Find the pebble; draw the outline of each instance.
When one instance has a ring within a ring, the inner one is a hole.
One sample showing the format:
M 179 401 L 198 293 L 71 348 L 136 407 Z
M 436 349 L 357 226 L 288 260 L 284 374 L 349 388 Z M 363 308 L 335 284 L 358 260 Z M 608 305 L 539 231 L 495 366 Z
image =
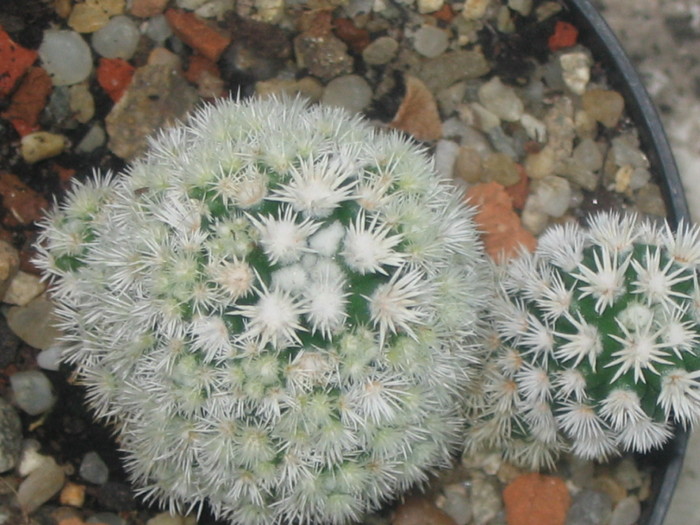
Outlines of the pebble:
M 75 149 L 76 152 L 85 154 L 93 151 L 104 144 L 106 140 L 106 134 L 101 124 L 95 123 L 89 129 L 78 144 Z
M 20 419 L 14 408 L 6 401 L 0 397 L 0 474 L 14 468 L 18 463 L 21 451 L 22 436 L 22 432 Z
M 53 497 L 63 486 L 65 479 L 65 475 L 63 470 L 51 457 L 47 457 L 41 466 L 33 471 L 23 480 L 18 489 L 17 494 L 17 501 L 26 513 L 31 513 L 44 503 Z
M 417 5 L 419 13 L 424 14 L 428 13 L 432 13 L 439 10 L 444 4 L 444 0 L 417 0 Z
M 107 482 L 109 475 L 109 470 L 107 466 L 100 456 L 95 452 L 92 451 L 85 454 L 80 464 L 79 473 L 84 480 L 96 485 L 102 485 Z
M 636 496 L 628 496 L 628 497 L 619 502 L 615 507 L 610 518 L 609 525 L 633 525 L 639 519 L 641 512 L 640 503 Z
M 7 323 L 10 329 L 26 343 L 35 348 L 42 350 L 52 347 L 60 333 L 53 325 L 53 306 L 43 293 L 25 306 L 14 306 L 9 309 L 6 314 Z
M 487 9 L 491 3 L 491 0 L 467 0 L 464 5 L 462 13 L 465 18 L 469 20 L 476 20 L 480 19 L 484 17 Z
M 44 373 L 38 370 L 29 370 L 17 372 L 10 376 L 10 384 L 13 392 L 14 400 L 21 410 L 32 416 L 38 415 L 48 410 L 53 406 L 57 399 L 52 385 Z
M 9 286 L 4 294 L 1 301 L 8 304 L 24 306 L 32 300 L 44 292 L 46 288 L 46 284 L 40 280 L 40 278 L 35 275 L 19 271 L 10 282 Z
M 503 120 L 513 122 L 519 121 L 524 112 L 524 105 L 522 101 L 511 86 L 503 84 L 498 76 L 494 76 L 491 80 L 481 85 L 478 91 L 478 96 L 479 100 L 483 106 Z
M 113 108 L 105 120 L 106 130 L 109 136 L 108 147 L 118 156 L 124 159 L 130 159 L 143 152 L 147 144 L 147 138 L 154 130 L 184 117 L 199 99 L 195 89 L 187 83 L 180 73 L 167 66 L 161 65 L 146 65 L 136 70 L 129 86 L 119 102 Z
M 44 350 L 43 350 L 37 354 L 37 362 L 38 366 L 45 370 L 58 371 L 60 367 L 60 360 L 61 350 L 59 346 L 55 346 Z
M 169 0 L 131 0 L 130 13 L 135 16 L 141 18 L 151 18 L 162 14 Z
M 547 131 L 545 123 L 533 116 L 527 113 L 523 113 L 522 117 L 520 118 L 520 122 L 530 139 L 544 144 L 547 140 Z
M 46 30 L 41 44 L 38 50 L 42 63 L 43 68 L 49 73 L 55 86 L 70 85 L 81 82 L 87 78 L 92 70 L 92 56 L 90 48 L 83 38 L 76 31 L 62 30 Z
M 639 189 L 636 193 L 636 207 L 643 213 L 647 213 L 661 217 L 665 217 L 666 215 L 664 200 L 659 186 L 653 183 L 648 183 Z
M 635 461 L 631 458 L 624 458 L 616 464 L 613 471 L 613 476 L 617 482 L 627 490 L 632 490 L 640 488 L 642 486 L 644 478 L 637 466 Z
M 67 22 L 70 27 L 79 33 L 91 33 L 105 26 L 109 20 L 109 14 L 104 10 L 95 2 L 87 1 L 74 5 Z
M 429 25 L 422 25 L 413 36 L 413 45 L 415 50 L 421 55 L 428 58 L 434 58 L 445 52 L 449 43 L 449 34 L 445 31 L 437 27 Z
M 94 33 L 91 40 L 93 49 L 100 55 L 106 58 L 120 58 L 128 60 L 132 57 L 137 47 L 140 37 L 140 33 L 134 21 L 130 17 L 123 15 L 119 15 L 112 18 L 105 26 Z
M 80 83 L 70 86 L 69 91 L 69 106 L 72 116 L 79 122 L 84 124 L 88 122 L 94 117 L 95 111 L 95 104 L 94 99 L 89 90 L 87 83 Z
M 481 180 L 483 170 L 481 156 L 474 148 L 467 146 L 460 146 L 454 165 L 454 174 L 455 178 L 463 180 L 469 183 L 475 183 Z
M 594 119 L 608 128 L 614 128 L 621 118 L 624 108 L 624 99 L 617 91 L 600 89 L 589 89 L 582 95 L 582 105 L 584 110 Z
M 20 263 L 19 254 L 15 248 L 8 242 L 0 240 L 0 297 L 2 296 L 10 285 L 12 279 L 18 271 Z
M 583 95 L 590 79 L 590 73 L 591 59 L 588 53 L 580 51 L 561 54 L 559 59 L 562 70 L 562 77 L 566 86 L 576 95 Z
M 413 497 L 401 504 L 395 511 L 391 521 L 392 525 L 456 525 L 454 520 L 450 516 L 427 499 L 422 497 Z
M 567 518 L 566 525 L 599 525 L 603 523 L 607 523 L 612 513 L 612 502 L 608 495 L 601 492 L 588 489 L 583 489 L 574 495 L 571 506 L 569 509 Z
M 362 52 L 363 59 L 367 64 L 376 66 L 379 65 L 383 65 L 391 61 L 394 56 L 395 56 L 399 46 L 398 42 L 393 38 L 389 36 L 381 36 L 370 43 Z
M 467 488 L 464 484 L 458 483 L 446 486 L 443 490 L 443 498 L 439 507 L 452 518 L 457 525 L 466 525 L 471 521 L 472 515 L 472 507 L 470 495 Z
M 37 440 L 29 438 L 22 441 L 22 445 L 19 463 L 17 466 L 17 474 L 21 477 L 25 477 L 32 473 L 35 470 L 42 467 L 50 458 L 38 452 L 42 445 Z
M 555 175 L 551 175 L 539 180 L 529 200 L 534 198 L 542 211 L 551 217 L 562 217 L 569 207 L 571 199 L 571 187 L 569 183 L 566 179 Z
M 173 34 L 172 29 L 164 15 L 160 14 L 152 17 L 146 22 L 144 33 L 147 37 L 159 45 L 161 45 Z
M 323 104 L 345 108 L 350 113 L 359 113 L 371 103 L 372 93 L 372 89 L 364 78 L 358 75 L 353 74 L 338 77 L 330 81 L 325 87 L 321 100 Z
M 523 16 L 527 16 L 531 13 L 533 5 L 533 0 L 508 0 L 508 7 L 513 10 L 517 12 Z
M 443 89 L 448 87 L 459 81 L 466 79 L 475 79 L 487 74 L 490 70 L 491 66 L 481 50 L 469 50 L 462 49 L 446 52 L 431 60 L 421 62 L 417 69 L 416 74 L 426 85 L 432 93 L 436 93 Z
M 618 166 L 630 165 L 636 167 L 649 168 L 649 160 L 639 147 L 639 142 L 635 135 L 625 134 L 611 139 L 612 151 L 614 155 L 615 163 Z
M 74 507 L 82 507 L 85 501 L 85 497 L 86 489 L 85 485 L 78 484 L 71 482 L 67 482 L 60 491 L 59 501 L 61 505 L 68 505 Z
M 572 156 L 573 161 L 590 171 L 599 171 L 603 166 L 604 157 L 600 147 L 595 141 L 590 138 L 583 138 L 574 149 Z
M 294 79 L 288 79 L 276 78 L 265 81 L 260 81 L 256 83 L 255 88 L 256 94 L 260 96 L 280 95 L 284 93 L 292 97 L 299 95 L 313 102 L 319 101 L 324 93 L 324 86 L 315 78 L 308 76 L 298 80 Z
M 353 60 L 347 52 L 347 46 L 339 39 L 331 34 L 318 36 L 318 35 L 302 33 L 293 40 L 299 69 L 308 68 L 310 73 L 324 81 L 328 81 L 339 76 L 353 73 Z
M 460 145 L 451 140 L 443 140 L 438 141 L 435 147 L 434 158 L 434 164 L 436 172 L 440 175 L 449 179 L 454 177 L 454 168 Z
M 491 522 L 501 511 L 503 506 L 500 492 L 491 481 L 482 475 L 475 475 L 472 480 L 471 485 L 472 519 L 474 525 L 485 525 Z
M 495 181 L 504 186 L 510 186 L 520 181 L 520 176 L 515 163 L 512 157 L 503 153 L 498 152 L 488 155 L 483 161 L 483 172 L 481 178 L 483 182 Z
M 63 135 L 46 131 L 36 131 L 22 137 L 20 144 L 20 152 L 24 160 L 30 164 L 59 155 L 65 150 L 68 145 L 68 139 Z

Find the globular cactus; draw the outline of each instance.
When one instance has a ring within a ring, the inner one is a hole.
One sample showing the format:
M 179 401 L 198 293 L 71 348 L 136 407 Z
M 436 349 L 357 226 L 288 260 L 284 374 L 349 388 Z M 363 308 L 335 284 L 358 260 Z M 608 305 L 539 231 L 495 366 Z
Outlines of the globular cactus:
M 461 441 L 463 392 L 476 354 L 473 340 L 483 304 L 486 266 L 471 216 L 458 191 L 436 175 L 427 153 L 397 133 L 384 133 L 343 111 L 292 100 L 223 101 L 200 109 L 185 123 L 162 133 L 145 154 L 120 175 L 102 175 L 78 185 L 45 221 L 38 263 L 50 278 L 63 335 L 64 361 L 73 365 L 97 416 L 114 424 L 130 475 L 143 497 L 162 501 L 173 510 L 197 509 L 206 499 L 216 515 L 241 524 L 292 522 L 340 523 L 350 520 L 427 477 L 426 471 L 447 463 Z
M 554 226 L 540 238 L 538 248 L 501 267 L 498 279 L 500 291 L 493 305 L 494 333 L 492 353 L 474 406 L 475 420 L 467 435 L 467 451 L 483 448 L 501 449 L 510 461 L 533 468 L 551 466 L 564 449 L 587 459 L 604 459 L 622 451 L 645 452 L 661 445 L 671 437 L 673 423 L 688 427 L 700 419 L 700 293 L 696 271 L 700 262 L 700 230 L 681 224 L 675 235 L 667 225 L 662 227 L 637 220 L 636 216 L 604 213 L 593 216 L 587 229 L 571 224 Z

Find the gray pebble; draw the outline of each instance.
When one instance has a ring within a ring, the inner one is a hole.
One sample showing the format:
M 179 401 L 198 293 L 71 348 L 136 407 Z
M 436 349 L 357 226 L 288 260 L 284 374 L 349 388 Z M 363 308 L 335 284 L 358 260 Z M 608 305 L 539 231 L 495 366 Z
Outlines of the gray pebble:
M 109 475 L 109 470 L 106 464 L 96 452 L 87 452 L 81 462 L 79 469 L 79 474 L 84 480 L 97 485 L 102 485 L 107 482 Z
M 43 350 L 53 346 L 60 333 L 53 325 L 53 306 L 44 293 L 24 306 L 19 306 L 11 307 L 7 312 L 6 317 L 9 328 L 26 343 L 35 348 Z
M 612 512 L 612 501 L 608 495 L 601 492 L 588 489 L 584 489 L 576 494 L 573 499 L 572 504 L 568 511 L 566 525 L 598 525 L 602 523 L 606 523 Z
M 387 36 L 382 36 L 370 43 L 362 52 L 363 59 L 367 64 L 374 65 L 382 65 L 388 63 L 395 55 L 399 46 L 398 42 L 394 38 Z
M 126 520 L 120 516 L 114 513 L 108 512 L 101 512 L 93 515 L 89 518 L 84 521 L 88 524 L 93 523 L 107 525 L 127 525 Z
M 437 27 L 429 25 L 422 25 L 414 35 L 414 48 L 419 54 L 428 58 L 436 58 L 445 52 L 449 43 L 449 36 L 447 32 Z
M 127 60 L 132 57 L 137 47 L 140 37 L 140 33 L 135 23 L 129 16 L 122 15 L 112 17 L 105 26 L 94 33 L 91 40 L 92 46 L 95 51 L 102 56 L 108 58 L 121 58 Z
M 619 502 L 615 507 L 610 518 L 609 525 L 633 525 L 639 519 L 641 511 L 640 504 L 636 496 L 628 496 Z
M 359 113 L 370 103 L 372 96 L 372 89 L 364 78 L 358 75 L 346 75 L 334 79 L 328 83 L 321 98 L 322 103 L 328 105 L 342 107 L 352 113 Z
M 32 416 L 38 415 L 46 411 L 52 407 L 56 400 L 52 385 L 48 379 L 41 371 L 35 370 L 17 372 L 10 377 L 10 382 L 13 392 L 15 401 L 22 410 Z

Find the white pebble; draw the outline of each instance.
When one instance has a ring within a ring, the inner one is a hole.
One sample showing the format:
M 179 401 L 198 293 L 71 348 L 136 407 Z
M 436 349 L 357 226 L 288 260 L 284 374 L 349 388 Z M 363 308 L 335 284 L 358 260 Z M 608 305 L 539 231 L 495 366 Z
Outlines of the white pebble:
M 57 86 L 75 84 L 87 79 L 92 69 L 92 57 L 90 48 L 85 41 L 77 32 L 66 30 L 46 30 L 41 44 L 38 51 L 44 69 L 51 75 L 53 84 Z
M 508 121 L 514 122 L 520 120 L 524 112 L 524 104 L 512 87 L 502 83 L 499 77 L 495 76 L 492 79 L 480 86 L 478 93 L 479 100 L 484 107 L 502 119 Z
M 345 75 L 334 79 L 328 83 L 321 98 L 321 103 L 332 106 L 343 107 L 351 113 L 359 113 L 370 103 L 372 95 L 371 88 L 364 78 L 358 75 Z
M 414 49 L 420 54 L 428 58 L 434 58 L 444 53 L 448 46 L 449 42 L 449 36 L 447 32 L 437 27 L 429 25 L 422 25 L 414 35 Z
M 543 143 L 547 142 L 547 131 L 545 123 L 531 115 L 525 112 L 520 118 L 520 122 L 527 134 L 529 138 L 538 142 Z
M 15 401 L 20 408 L 28 414 L 33 416 L 38 415 L 48 410 L 55 403 L 56 399 L 51 383 L 43 373 L 37 370 L 23 371 L 17 372 L 10 377 L 10 382 L 13 392 Z
M 97 53 L 106 58 L 120 58 L 128 60 L 132 57 L 137 47 L 140 36 L 139 30 L 136 25 L 130 17 L 123 15 L 112 17 L 107 25 L 95 32 L 92 36 L 92 45 Z
M 536 188 L 534 194 L 538 201 L 542 211 L 548 215 L 555 218 L 563 216 L 566 211 L 569 207 L 571 198 L 571 188 L 569 183 L 566 179 L 553 175 L 542 178 Z
M 60 347 L 54 346 L 47 349 L 41 351 L 37 356 L 37 363 L 41 368 L 46 370 L 59 371 L 61 350 Z
M 437 173 L 445 177 L 449 178 L 453 177 L 453 172 L 456 159 L 459 152 L 459 144 L 450 140 L 439 140 L 436 145 L 434 160 Z
M 562 54 L 559 59 L 562 71 L 562 77 L 565 84 L 574 94 L 583 95 L 590 79 L 590 72 L 591 60 L 588 54 L 584 52 L 572 52 L 570 53 Z
M 164 15 L 157 15 L 150 18 L 146 24 L 144 32 L 146 36 L 157 44 L 161 44 L 171 36 L 173 35 L 172 30 Z
M 46 461 L 50 461 L 52 458 L 39 453 L 41 445 L 37 440 L 30 438 L 22 440 L 22 448 L 18 465 L 17 466 L 17 474 L 21 477 L 25 477 L 35 470 L 43 466 Z

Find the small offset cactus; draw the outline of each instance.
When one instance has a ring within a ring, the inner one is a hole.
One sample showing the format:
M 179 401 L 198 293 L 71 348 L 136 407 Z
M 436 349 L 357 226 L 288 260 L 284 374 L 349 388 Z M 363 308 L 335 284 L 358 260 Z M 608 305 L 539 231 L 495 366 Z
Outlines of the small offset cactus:
M 78 185 L 44 223 L 39 262 L 51 280 L 64 344 L 63 361 L 73 365 L 97 416 L 114 424 L 130 475 L 144 498 L 163 501 L 173 511 L 200 507 L 206 499 L 216 515 L 241 524 L 292 522 L 342 523 L 351 520 L 427 477 L 426 471 L 447 463 L 460 443 L 463 426 L 462 396 L 476 352 L 473 340 L 483 302 L 487 268 L 468 207 L 453 186 L 438 177 L 427 154 L 398 133 L 381 133 L 364 121 L 336 109 L 286 100 L 223 101 L 200 109 L 187 121 L 153 140 L 147 154 L 118 176 L 102 175 Z
M 550 467 L 564 449 L 587 459 L 604 459 L 623 451 L 645 452 L 661 445 L 672 436 L 672 422 L 687 427 L 700 419 L 700 295 L 696 270 L 700 261 L 700 230 L 681 224 L 675 235 L 669 228 L 638 221 L 635 216 L 601 213 L 591 218 L 588 230 L 571 223 L 553 227 L 540 238 L 538 248 L 501 267 L 498 281 L 500 292 L 493 306 L 495 342 L 474 407 L 476 420 L 467 435 L 467 451 L 483 448 L 502 449 L 508 460 L 531 468 Z

